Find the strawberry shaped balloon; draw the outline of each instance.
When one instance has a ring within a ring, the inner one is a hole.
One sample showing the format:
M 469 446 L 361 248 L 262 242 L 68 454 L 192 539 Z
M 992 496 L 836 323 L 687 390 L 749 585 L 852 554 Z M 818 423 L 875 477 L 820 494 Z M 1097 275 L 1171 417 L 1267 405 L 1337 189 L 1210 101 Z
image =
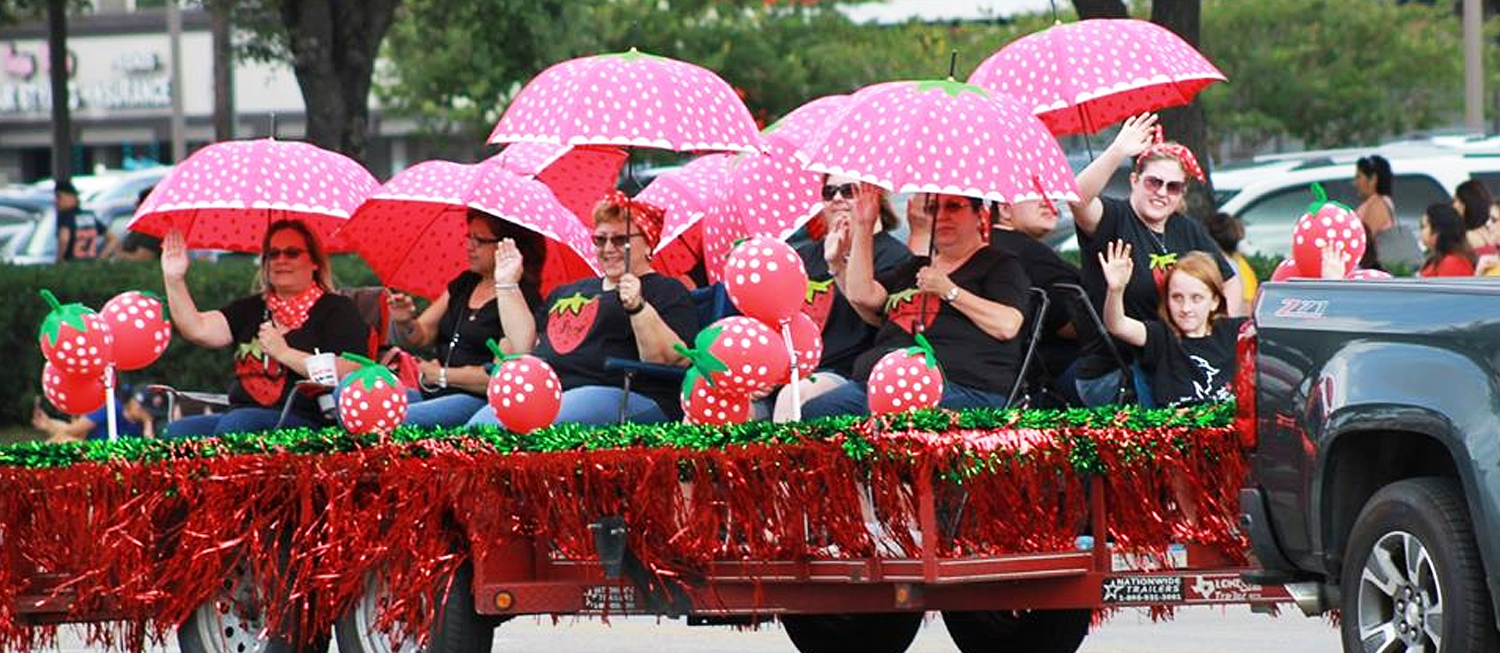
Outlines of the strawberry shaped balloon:
M 44 320 L 39 335 L 40 346 L 44 357 L 62 373 L 72 376 L 99 376 L 112 359 L 113 339 L 107 324 L 101 316 L 91 309 L 77 303 L 62 305 L 48 289 L 40 290 L 42 296 L 52 308 Z
M 114 340 L 113 350 L 115 366 L 122 371 L 139 370 L 151 365 L 164 353 L 171 339 L 172 327 L 161 300 L 150 292 L 128 291 L 111 298 L 104 306 L 101 312 Z
M 1298 265 L 1294 259 L 1289 258 L 1281 261 L 1273 271 L 1271 278 L 1272 281 L 1283 281 L 1294 278 L 1301 278 Z
M 1325 192 L 1320 184 L 1315 183 L 1311 186 L 1315 199 L 1309 206 L 1306 213 L 1298 219 L 1293 234 L 1292 259 L 1296 261 L 1300 277 L 1317 278 L 1322 276 L 1322 260 L 1324 247 L 1331 243 L 1342 248 L 1345 257 L 1342 277 L 1346 277 L 1355 270 L 1358 261 L 1364 254 L 1366 247 L 1366 233 L 1359 219 L 1352 209 L 1338 202 L 1328 200 Z
M 799 378 L 805 379 L 815 371 L 820 363 L 823 352 L 823 343 L 821 337 L 821 330 L 814 320 L 805 313 L 798 313 L 790 322 L 792 345 L 795 351 L 798 372 Z
M 687 422 L 691 424 L 714 425 L 721 425 L 743 423 L 749 420 L 752 412 L 750 398 L 744 395 L 725 392 L 712 385 L 694 368 L 690 368 L 684 378 L 681 396 L 681 404 Z
M 1393 278 L 1393 276 L 1385 271 L 1372 269 L 1357 269 L 1348 275 L 1347 279 L 1356 280 L 1380 280 Z
M 106 403 L 106 391 L 103 374 L 79 375 L 64 374 L 50 362 L 45 364 L 42 374 L 42 387 L 44 396 L 59 410 L 72 415 L 82 415 L 96 410 Z
M 691 361 L 692 365 L 705 380 L 718 391 L 733 394 L 748 395 L 785 382 L 789 374 L 790 361 L 782 336 L 758 320 L 742 316 L 733 316 L 721 319 L 699 332 L 695 339 L 696 349 L 689 349 L 677 344 L 677 350 Z
M 729 297 L 742 314 L 776 326 L 800 310 L 808 287 L 808 278 L 801 260 L 793 249 L 783 242 L 762 236 L 756 236 L 742 242 L 734 248 L 724 269 L 723 277 Z
M 386 367 L 357 354 L 343 353 L 342 358 L 361 364 L 360 368 L 346 375 L 339 385 L 338 413 L 340 422 L 344 429 L 355 434 L 392 431 L 405 421 L 408 405 L 405 388 Z
M 868 384 L 868 405 L 871 413 L 877 415 L 936 407 L 943 396 L 943 376 L 938 366 L 935 354 L 925 336 L 918 333 L 915 346 L 890 352 L 881 358 L 872 369 Z
M 551 425 L 559 412 L 561 400 L 561 383 L 554 370 L 543 360 L 532 355 L 506 354 L 501 351 L 493 338 L 486 343 L 499 361 L 487 385 L 487 398 L 498 419 L 507 430 L 523 434 Z

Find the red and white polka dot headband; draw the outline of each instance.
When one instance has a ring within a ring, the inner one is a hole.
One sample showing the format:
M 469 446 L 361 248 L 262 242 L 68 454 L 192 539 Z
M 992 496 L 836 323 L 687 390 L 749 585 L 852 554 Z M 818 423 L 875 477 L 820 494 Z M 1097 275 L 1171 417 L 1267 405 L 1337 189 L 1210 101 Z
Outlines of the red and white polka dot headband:
M 1154 144 L 1150 146 L 1137 157 L 1135 165 L 1140 166 L 1153 157 L 1163 156 L 1177 160 L 1186 174 L 1206 184 L 1206 178 L 1199 164 L 1190 149 L 1180 144 L 1163 142 L 1164 138 L 1162 127 L 1156 126 L 1154 138 Z

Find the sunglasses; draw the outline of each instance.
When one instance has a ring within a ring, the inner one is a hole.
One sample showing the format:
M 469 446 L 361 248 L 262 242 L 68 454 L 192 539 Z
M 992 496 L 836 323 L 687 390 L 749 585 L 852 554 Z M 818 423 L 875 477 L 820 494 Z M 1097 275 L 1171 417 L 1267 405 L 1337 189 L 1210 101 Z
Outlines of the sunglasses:
M 303 256 L 307 251 L 306 249 L 297 247 L 290 247 L 286 248 L 270 248 L 265 250 L 263 257 L 267 260 L 275 260 L 281 258 L 285 258 L 291 260 L 296 260 Z
M 821 188 L 821 196 L 824 202 L 831 201 L 836 197 L 842 197 L 847 200 L 851 200 L 855 199 L 856 183 L 847 183 L 838 185 L 826 185 Z
M 622 248 L 626 246 L 633 237 L 644 237 L 638 232 L 628 234 L 622 234 L 609 236 L 597 234 L 592 236 L 592 241 L 596 248 L 603 249 L 607 244 L 611 244 L 618 248 Z
M 1186 181 L 1166 181 L 1160 178 L 1150 175 L 1145 175 L 1141 179 L 1146 189 L 1153 193 L 1160 191 L 1165 186 L 1167 196 L 1176 196 L 1180 195 L 1184 192 Z
M 479 237 L 473 234 L 466 234 L 466 240 L 468 244 L 475 247 L 496 244 L 502 240 L 502 238 L 485 238 Z

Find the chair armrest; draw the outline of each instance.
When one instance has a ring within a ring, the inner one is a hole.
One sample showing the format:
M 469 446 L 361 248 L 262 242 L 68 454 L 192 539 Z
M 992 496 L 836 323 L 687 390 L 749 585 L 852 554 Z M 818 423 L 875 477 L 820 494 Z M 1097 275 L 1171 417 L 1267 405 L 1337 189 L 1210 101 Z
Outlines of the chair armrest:
M 605 371 L 619 371 L 630 375 L 641 376 L 667 381 L 680 381 L 685 377 L 687 368 L 613 357 L 607 357 L 604 366 Z

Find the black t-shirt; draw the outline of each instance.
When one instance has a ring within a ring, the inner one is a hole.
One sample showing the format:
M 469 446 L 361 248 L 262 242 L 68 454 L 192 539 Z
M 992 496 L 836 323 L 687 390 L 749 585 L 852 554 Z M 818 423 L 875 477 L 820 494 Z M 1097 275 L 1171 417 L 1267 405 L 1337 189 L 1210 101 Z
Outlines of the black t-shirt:
M 987 392 L 1001 394 L 1010 393 L 1021 358 L 1020 337 L 1000 342 L 983 331 L 960 311 L 933 294 L 916 292 L 916 272 L 928 264 L 926 257 L 913 257 L 905 263 L 876 279 L 888 292 L 884 322 L 877 334 L 872 349 L 859 356 L 854 366 L 854 379 L 866 382 L 875 363 L 891 350 L 913 346 L 915 342 L 911 330 L 920 319 L 922 303 L 926 304 L 926 324 L 923 331 L 933 348 L 946 381 Z M 953 282 L 970 293 L 1024 311 L 1031 282 L 1017 256 L 989 247 L 982 247 L 949 276 Z
M 1198 338 L 1183 338 L 1159 321 L 1145 321 L 1147 336 L 1140 357 L 1142 367 L 1150 377 L 1153 397 L 1157 404 L 1164 406 L 1198 404 L 1233 399 L 1232 385 L 1236 370 L 1236 343 L 1239 330 L 1246 318 L 1221 318 L 1216 319 L 1209 335 Z
M 1050 247 L 1018 231 L 1001 229 L 994 229 L 991 238 L 991 246 L 1018 256 L 1033 286 L 1047 291 L 1050 302 L 1037 349 L 1037 360 L 1048 374 L 1055 376 L 1061 374 L 1080 354 L 1080 344 L 1098 339 L 1100 332 L 1089 323 L 1073 325 L 1076 338 L 1064 338 L 1057 332 L 1071 320 L 1067 304 L 1078 300 L 1076 293 L 1055 287 L 1059 284 L 1081 285 L 1081 276 L 1079 268 L 1064 260 Z M 1028 333 L 1033 326 L 1029 320 L 1024 327 Z
M 809 284 L 801 310 L 821 328 L 823 352 L 819 367 L 839 374 L 847 378 L 851 375 L 855 359 L 869 347 L 876 331 L 875 327 L 862 320 L 836 285 L 826 263 L 822 241 L 812 241 L 799 246 L 796 250 L 803 263 L 808 276 Z M 873 254 L 875 273 L 879 275 L 910 259 L 911 255 L 905 245 L 888 234 L 876 233 L 873 242 Z
M 1143 321 L 1158 319 L 1158 280 L 1166 271 L 1165 263 L 1193 251 L 1205 252 L 1215 257 L 1225 282 L 1235 275 L 1235 267 L 1223 257 L 1216 243 L 1198 221 L 1176 213 L 1167 219 L 1163 233 L 1157 235 L 1142 223 L 1127 200 L 1101 197 L 1103 208 L 1102 216 L 1092 236 L 1076 232 L 1080 250 L 1083 284 L 1096 311 L 1102 316 L 1104 299 L 1107 289 L 1098 257 L 1114 240 L 1123 240 L 1132 246 L 1134 270 L 1124 292 L 1124 308 L 1127 316 Z M 1106 357 L 1101 347 L 1094 347 L 1090 353 L 1094 354 L 1081 368 L 1079 374 L 1082 378 L 1094 378 L 1114 368 L 1114 363 Z M 1133 349 L 1116 340 L 1116 345 L 1128 363 L 1132 360 Z M 1153 256 L 1159 263 L 1153 268 Z
M 555 288 L 535 311 L 539 341 L 534 353 L 552 366 L 565 390 L 588 385 L 622 386 L 622 374 L 603 370 L 607 357 L 640 360 L 629 318 L 621 304 L 617 290 L 603 291 L 603 278 L 591 278 Z M 689 292 L 681 282 L 661 274 L 653 273 L 640 277 L 642 295 L 671 330 L 687 345 L 691 345 L 699 327 L 697 313 Z M 675 419 L 681 415 L 678 399 L 679 382 L 638 375 L 633 380 L 631 389 L 656 401 L 667 415 Z
M 60 245 L 63 247 L 62 260 L 89 259 L 96 258 L 102 230 L 97 218 L 91 213 L 75 209 L 57 210 L 57 228 L 59 235 L 63 229 L 69 229 L 69 238 Z
M 486 345 L 486 340 L 492 338 L 498 342 L 504 335 L 497 309 L 497 299 L 490 299 L 478 308 L 469 308 L 469 298 L 483 278 L 471 271 L 465 271 L 447 285 L 449 299 L 446 311 L 440 319 L 435 339 L 437 360 L 446 367 L 483 366 L 493 360 L 493 354 Z M 531 311 L 542 304 L 539 290 L 532 284 L 521 284 L 521 291 Z M 423 395 L 429 398 L 465 391 L 451 387 Z
M 260 349 L 258 339 L 261 324 L 271 318 L 263 296 L 255 295 L 235 300 L 219 309 L 229 324 L 235 349 L 235 378 L 229 389 L 229 400 L 233 407 L 262 407 L 279 409 L 288 394 L 294 390 L 296 382 L 306 377 L 287 369 Z M 310 354 L 315 351 L 369 355 L 369 329 L 352 300 L 338 293 L 326 292 L 309 310 L 307 319 L 301 326 L 286 333 L 284 337 L 290 347 Z M 307 418 L 321 421 L 316 401 L 299 395 L 293 402 L 292 409 Z

